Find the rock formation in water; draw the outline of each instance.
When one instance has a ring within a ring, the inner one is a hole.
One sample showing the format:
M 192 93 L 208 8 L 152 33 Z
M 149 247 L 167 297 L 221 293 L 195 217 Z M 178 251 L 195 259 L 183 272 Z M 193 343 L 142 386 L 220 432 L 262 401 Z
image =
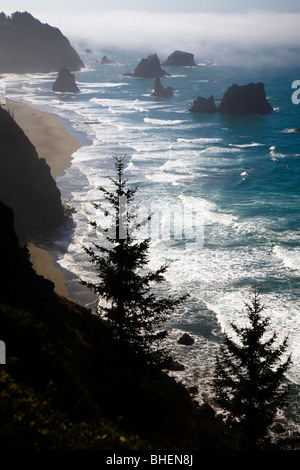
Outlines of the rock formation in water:
M 162 63 L 162 66 L 172 66 L 176 67 L 189 66 L 197 66 L 197 65 L 194 61 L 194 55 L 191 53 L 179 51 L 175 51 L 170 55 L 166 61 Z
M 7 111 L 0 107 L 0 200 L 13 209 L 15 216 L 15 226 L 19 237 L 23 240 L 36 235 L 40 235 L 58 227 L 65 220 L 61 199 L 60 191 L 51 175 L 49 166 L 43 158 L 39 158 L 34 147 L 22 130 Z
M 160 62 L 156 53 L 147 57 L 147 59 L 142 59 L 135 69 L 134 73 L 126 73 L 122 75 L 140 78 L 155 78 L 165 76 L 169 76 L 169 74 L 161 68 Z
M 262 115 L 271 113 L 273 110 L 272 106 L 268 103 L 265 93 L 265 85 L 260 82 L 256 83 L 251 83 L 241 86 L 234 84 L 228 88 L 224 95 L 218 108 L 215 106 L 215 102 L 212 96 L 207 99 L 199 96 L 192 106 L 189 110 L 190 112 L 207 113 L 212 113 L 217 112 L 222 114 L 245 115 L 250 115 L 255 114 Z
M 52 87 L 52 90 L 56 92 L 65 92 L 76 93 L 80 92 L 80 90 L 77 85 L 76 82 L 74 74 L 66 67 L 62 67 L 59 71 L 56 79 Z
M 117 65 L 117 63 L 111 60 L 105 55 L 105 57 L 104 55 L 100 62 L 100 64 L 105 65 Z
M 27 12 L 15 12 L 11 16 L 7 16 L 2 12 L 0 15 L 0 73 L 45 73 L 53 71 L 58 71 L 63 65 L 74 71 L 80 70 L 84 65 L 76 51 L 70 44 L 69 40 L 63 35 L 59 29 L 42 23 Z
M 272 106 L 268 102 L 265 93 L 265 85 L 260 82 L 256 83 L 251 83 L 241 86 L 234 84 L 226 91 L 218 108 L 218 112 L 224 114 L 245 115 L 258 114 L 262 115 L 271 113 L 273 110 Z
M 189 110 L 190 112 L 205 113 L 213 113 L 217 112 L 217 109 L 213 96 L 211 96 L 207 99 L 199 96 L 194 102 L 192 106 Z
M 170 87 L 168 87 L 164 88 L 160 81 L 160 78 L 156 78 L 155 80 L 154 89 L 151 95 L 151 96 L 160 97 L 168 97 L 173 96 L 174 92 L 174 88 Z
M 194 340 L 189 334 L 185 333 L 178 339 L 178 344 L 180 344 L 184 345 L 189 346 L 194 344 Z

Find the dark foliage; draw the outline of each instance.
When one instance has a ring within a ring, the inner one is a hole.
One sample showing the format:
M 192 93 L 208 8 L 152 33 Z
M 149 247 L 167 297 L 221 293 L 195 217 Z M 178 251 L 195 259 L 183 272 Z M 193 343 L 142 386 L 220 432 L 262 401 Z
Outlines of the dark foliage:
M 217 400 L 220 406 L 229 413 L 229 421 L 239 436 L 237 445 L 246 449 L 260 448 L 266 439 L 268 429 L 273 421 L 278 409 L 285 405 L 288 389 L 284 383 L 284 375 L 290 365 L 291 358 L 289 357 L 281 363 L 282 357 L 287 348 L 287 338 L 279 346 L 275 347 L 276 334 L 268 335 L 269 331 L 270 318 L 262 315 L 263 309 L 257 292 L 255 289 L 252 302 L 246 305 L 248 322 L 247 326 L 241 327 L 231 324 L 232 329 L 238 339 L 235 343 L 228 335 L 224 333 L 224 342 L 216 361 L 215 379 L 214 383 Z
M 104 218 L 111 216 L 113 225 L 108 228 L 99 227 L 105 236 L 102 244 L 94 242 L 91 248 L 83 247 L 96 267 L 97 280 L 93 282 L 82 281 L 82 283 L 92 289 L 106 305 L 99 303 L 98 313 L 107 320 L 115 336 L 120 342 L 131 346 L 133 351 L 144 357 L 151 364 L 160 364 L 166 358 L 160 345 L 168 333 L 159 327 L 167 320 L 169 314 L 182 302 L 185 297 L 175 299 L 171 297 L 160 297 L 154 293 L 153 286 L 160 285 L 164 280 L 164 274 L 167 268 L 166 264 L 155 271 L 147 269 L 150 238 L 142 241 L 134 239 L 134 230 L 146 221 L 137 222 L 136 208 L 128 209 L 134 200 L 137 188 L 129 188 L 123 174 L 125 157 L 117 158 L 115 162 L 117 178 L 111 180 L 114 186 L 113 190 L 109 191 L 102 187 L 99 188 L 108 204 L 108 209 L 99 204 L 93 203 L 96 209 L 102 211 Z M 92 220 L 91 224 L 97 232 L 99 224 Z
M 84 308 L 55 294 L 53 284 L 35 273 L 30 262 L 27 249 L 20 246 L 13 228 L 13 212 L 0 203 L 0 218 L 4 222 L 1 232 L 0 246 L 1 266 L 4 280 L 0 285 L 0 339 L 6 343 L 6 365 L 0 365 L 0 450 L 63 450 L 80 449 L 93 450 L 178 449 L 211 446 L 216 432 L 215 417 L 200 413 L 186 389 L 165 374 L 148 366 L 127 347 L 115 340 L 107 323 Z M 210 422 L 211 430 L 207 433 L 206 422 Z

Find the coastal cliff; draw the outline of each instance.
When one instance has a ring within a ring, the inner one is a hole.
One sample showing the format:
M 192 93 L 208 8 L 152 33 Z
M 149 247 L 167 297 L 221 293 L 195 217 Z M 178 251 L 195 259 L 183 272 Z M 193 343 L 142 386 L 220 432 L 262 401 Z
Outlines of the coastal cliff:
M 106 322 L 86 309 L 56 294 L 53 283 L 36 274 L 31 265 L 26 248 L 21 248 L 14 230 L 14 215 L 12 210 L 0 202 L 0 219 L 3 224 L 0 236 L 1 267 L 5 280 L 0 285 L 0 322 L 1 340 L 5 342 L 7 350 L 6 366 L 0 369 L 0 450 L 95 450 L 204 449 L 212 445 L 218 433 L 218 424 L 212 409 L 208 406 L 198 408 L 186 389 L 165 373 L 147 366 L 114 338 Z
M 0 73 L 45 73 L 59 70 L 63 65 L 73 71 L 77 71 L 84 67 L 84 65 L 79 56 L 68 40 L 59 29 L 42 23 L 27 12 L 15 12 L 11 16 L 7 16 L 2 12 L 0 15 Z
M 0 200 L 13 209 L 15 216 L 15 225 L 18 236 L 23 239 L 45 233 L 58 227 L 64 221 L 64 215 L 60 193 L 53 178 L 50 173 L 50 169 L 45 160 L 39 157 L 35 148 L 23 131 L 17 124 L 9 112 L 0 107 Z

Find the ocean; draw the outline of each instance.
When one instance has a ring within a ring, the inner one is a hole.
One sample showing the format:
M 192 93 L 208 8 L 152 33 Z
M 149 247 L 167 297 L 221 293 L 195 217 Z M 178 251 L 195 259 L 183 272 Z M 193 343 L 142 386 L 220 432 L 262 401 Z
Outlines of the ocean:
M 153 213 L 153 222 L 136 237 L 151 236 L 149 266 L 154 269 L 165 263 L 169 265 L 163 290 L 176 296 L 189 291 L 190 296 L 172 316 L 168 323 L 170 345 L 175 359 L 185 366 L 185 370 L 172 373 L 189 386 L 198 389 L 195 396 L 200 402 L 209 398 L 215 356 L 224 329 L 228 330 L 230 322 L 243 326 L 246 318 L 245 302 L 251 301 L 254 285 L 260 290 L 266 314 L 270 316 L 272 332 L 278 332 L 278 344 L 288 335 L 288 351 L 292 356 L 292 366 L 287 377 L 293 385 L 295 396 L 299 398 L 300 372 L 300 223 L 299 217 L 300 187 L 300 134 L 294 131 L 300 124 L 299 105 L 292 103 L 292 83 L 300 78 L 300 67 L 270 65 L 234 66 L 195 57 L 198 66 L 193 68 L 164 68 L 172 75 L 161 79 L 162 85 L 175 88 L 175 96 L 168 98 L 150 97 L 155 80 L 124 77 L 123 73 L 132 72 L 144 54 L 117 50 L 81 55 L 87 67 L 75 75 L 80 94 L 55 94 L 50 90 L 57 74 L 8 75 L 5 79 L 7 98 L 24 102 L 57 116 L 68 131 L 80 139 L 81 147 L 73 156 L 73 163 L 57 180 L 64 204 L 73 210 L 72 221 L 61 229 L 48 244 L 57 253 L 59 266 L 68 272 L 68 288 L 72 298 L 92 308 L 92 301 L 79 284 L 78 276 L 86 279 L 92 276 L 91 265 L 81 246 L 90 244 L 93 234 L 88 221 L 97 216 L 91 202 L 100 200 L 99 186 L 111 187 L 109 177 L 115 176 L 113 156 L 126 155 L 125 174 L 129 185 L 138 186 L 137 198 L 143 215 Z M 272 114 L 264 116 L 242 116 L 195 114 L 187 111 L 198 96 L 220 98 L 233 83 L 243 85 L 251 82 L 263 82 L 268 100 L 275 110 Z M 190 334 L 196 342 L 191 346 L 179 346 L 176 341 L 184 332 Z M 100 60 L 105 53 L 119 65 L 101 65 Z

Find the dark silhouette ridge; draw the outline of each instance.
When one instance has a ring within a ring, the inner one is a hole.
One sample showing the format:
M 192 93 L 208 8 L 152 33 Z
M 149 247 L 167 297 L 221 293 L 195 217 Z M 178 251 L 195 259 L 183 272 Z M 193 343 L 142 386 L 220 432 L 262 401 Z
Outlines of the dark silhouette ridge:
M 160 62 L 157 54 L 148 55 L 147 59 L 142 59 L 135 69 L 134 73 L 126 73 L 122 76 L 130 76 L 140 78 L 155 78 L 165 76 L 169 76 L 169 74 L 161 68 Z
M 84 65 L 75 49 L 71 46 L 69 40 L 63 35 L 59 29 L 42 23 L 27 12 L 15 12 L 11 16 L 7 16 L 2 12 L 0 15 L 0 73 L 45 73 L 53 71 L 58 71 L 63 65 L 69 68 L 73 71 L 77 71 L 84 67 Z
M 65 92 L 78 93 L 81 91 L 80 90 L 76 84 L 76 82 L 74 74 L 66 67 L 62 67 L 59 71 L 56 79 L 52 87 L 52 90 L 58 92 Z
M 23 239 L 52 230 L 59 226 L 64 221 L 64 214 L 59 191 L 51 174 L 49 166 L 43 158 L 39 158 L 35 148 L 21 129 L 7 111 L 0 107 L 0 200 L 14 210 L 16 229 L 19 237 Z
M 198 65 L 194 62 L 194 55 L 191 53 L 180 51 L 175 51 L 170 55 L 166 61 L 162 63 L 162 66 L 172 66 L 177 67 L 188 66 L 193 67 Z
M 174 92 L 174 88 L 170 87 L 168 87 L 164 88 L 160 81 L 160 78 L 156 78 L 155 80 L 154 89 L 151 95 L 151 96 L 160 97 L 168 97 L 173 96 Z

